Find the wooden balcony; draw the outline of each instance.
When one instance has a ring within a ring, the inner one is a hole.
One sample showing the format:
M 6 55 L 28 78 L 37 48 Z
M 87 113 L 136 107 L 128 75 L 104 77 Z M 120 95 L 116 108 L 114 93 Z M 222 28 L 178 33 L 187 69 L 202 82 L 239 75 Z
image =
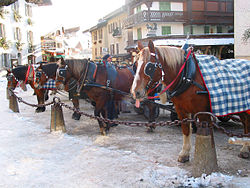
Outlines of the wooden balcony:
M 123 22 L 123 26 L 127 29 L 142 23 L 147 22 L 185 22 L 186 14 L 186 12 L 180 11 L 143 11 L 136 14 L 130 16 Z
M 205 11 L 197 11 L 189 12 L 189 13 L 185 11 L 143 11 L 136 14 L 129 16 L 128 17 L 128 18 L 124 20 L 123 24 L 124 28 L 128 29 L 145 22 L 184 22 L 184 24 L 233 24 L 234 15 L 233 12 L 227 12 Z

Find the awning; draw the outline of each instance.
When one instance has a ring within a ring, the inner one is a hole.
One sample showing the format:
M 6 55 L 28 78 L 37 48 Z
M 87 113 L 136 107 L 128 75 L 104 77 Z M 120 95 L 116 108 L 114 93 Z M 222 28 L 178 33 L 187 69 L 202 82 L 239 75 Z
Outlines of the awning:
M 210 38 L 208 39 L 188 39 L 188 44 L 194 46 L 201 46 L 224 45 L 233 45 L 234 43 L 234 38 Z M 160 40 L 155 40 L 154 43 L 156 45 L 165 45 L 182 46 L 186 41 L 186 39 L 164 39 Z

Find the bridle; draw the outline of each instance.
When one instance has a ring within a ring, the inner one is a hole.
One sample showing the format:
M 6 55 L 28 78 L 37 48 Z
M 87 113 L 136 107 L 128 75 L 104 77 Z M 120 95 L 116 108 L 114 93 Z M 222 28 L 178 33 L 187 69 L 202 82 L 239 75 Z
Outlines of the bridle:
M 154 88 L 158 87 L 159 83 L 157 82 L 153 82 L 155 73 L 157 69 L 160 69 L 161 73 L 161 80 L 165 79 L 164 78 L 164 74 L 165 75 L 164 71 L 162 67 L 162 65 L 159 61 L 158 55 L 156 51 L 155 52 L 155 53 L 150 52 L 150 59 L 152 59 L 152 55 L 154 57 L 155 61 L 155 63 L 151 62 L 152 61 L 147 62 L 144 68 L 144 74 L 150 78 L 150 79 L 145 88 L 146 88 L 147 92 L 148 93 L 152 92 L 152 91 L 151 87 L 152 88 L 156 89 Z
M 56 77 L 55 81 L 63 84 L 64 85 L 68 85 L 66 84 L 71 85 L 69 84 L 73 85 L 72 84 L 74 85 L 72 87 L 68 88 L 68 92 L 74 89 L 77 85 L 77 81 L 74 79 L 72 82 L 68 83 L 69 82 L 68 80 L 70 79 L 67 79 L 67 71 L 70 72 L 71 75 L 73 75 L 71 70 L 68 66 L 67 64 L 62 67 L 58 67 L 57 74 L 56 72 Z M 62 79 L 60 80 L 58 80 L 58 77 Z
M 151 56 L 154 56 L 155 60 L 156 63 L 149 62 L 145 65 L 144 70 L 144 74 L 151 78 L 146 87 L 147 92 L 152 86 L 152 84 L 156 69 L 159 68 L 161 71 L 161 79 L 162 83 L 164 80 L 164 76 L 165 74 L 161 64 L 158 59 L 159 59 L 157 54 L 155 50 L 155 53 L 150 53 Z M 165 92 L 175 83 L 177 79 L 184 69 L 187 61 L 189 57 L 193 51 L 192 48 L 188 51 L 185 62 L 183 64 L 174 80 L 163 89 L 159 95 L 163 94 Z M 159 97 L 160 96 L 156 96 L 152 97 L 148 97 L 148 99 L 154 99 Z M 150 58 L 151 60 L 151 57 Z

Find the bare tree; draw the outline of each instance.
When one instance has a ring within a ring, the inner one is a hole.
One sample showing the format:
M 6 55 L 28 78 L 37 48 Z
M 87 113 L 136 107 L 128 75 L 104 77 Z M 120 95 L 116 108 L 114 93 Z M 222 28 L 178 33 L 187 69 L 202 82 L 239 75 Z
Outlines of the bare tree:
M 1 0 L 0 3 L 0 7 L 3 6 L 9 6 L 9 5 L 14 3 L 19 0 Z
M 248 30 L 247 28 L 243 34 L 242 40 L 245 42 L 250 38 L 250 27 Z

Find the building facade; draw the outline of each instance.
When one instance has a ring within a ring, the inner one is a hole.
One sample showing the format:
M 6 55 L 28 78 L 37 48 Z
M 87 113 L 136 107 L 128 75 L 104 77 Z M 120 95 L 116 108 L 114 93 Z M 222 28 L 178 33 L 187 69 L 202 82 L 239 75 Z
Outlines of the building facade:
M 172 45 L 176 46 L 176 40 L 181 41 L 177 46 L 181 46 L 184 42 L 184 40 L 187 36 L 194 39 L 200 39 L 193 42 L 193 44 L 201 53 L 212 54 L 220 58 L 224 58 L 233 57 L 233 53 L 229 54 L 227 53 L 233 51 L 233 38 L 234 16 L 233 0 L 160 0 L 156 1 L 144 0 L 139 1 L 137 0 L 127 0 L 126 3 L 128 14 L 128 18 L 124 20 L 124 28 L 129 30 L 130 34 L 127 49 L 129 49 L 136 45 L 137 41 L 140 40 L 147 42 L 149 39 L 154 40 L 158 40 L 157 44 L 164 45 L 166 39 L 172 40 L 173 42 L 165 43 L 165 45 Z M 201 45 L 198 43 L 203 39 L 207 41 L 207 42 Z M 161 44 L 159 39 L 165 39 Z
M 124 30 L 123 26 L 123 22 L 127 17 L 125 6 L 122 6 L 122 7 L 114 11 L 107 15 L 102 19 L 101 19 L 97 25 L 93 27 L 88 30 L 91 34 L 92 44 L 92 59 L 97 61 L 101 60 L 104 55 L 109 53 L 110 54 L 116 58 L 117 60 L 127 55 L 127 51 L 125 50 L 126 44 L 128 39 L 127 38 L 128 35 L 126 30 Z
M 234 16 L 235 22 L 235 30 L 234 34 L 235 42 L 234 46 L 235 52 L 235 58 L 238 59 L 246 59 L 250 60 L 250 38 L 249 38 L 246 40 L 244 40 L 244 33 L 248 33 L 246 32 L 250 33 L 250 24 L 249 20 L 250 14 L 250 1 L 238 0 L 236 0 L 234 6 L 235 4 L 234 10 L 235 8 L 235 18 Z M 249 36 L 250 34 L 247 35 Z
M 18 0 L 18 1 L 8 6 L 4 6 L 0 8 L 0 68 L 7 67 L 11 67 L 14 65 L 18 65 L 31 63 L 35 63 L 41 55 L 40 44 L 40 38 L 36 34 L 33 27 L 34 22 L 32 14 L 32 8 L 37 5 L 32 3 L 28 3 L 29 1 L 22 0 Z M 41 1 L 39 5 L 44 6 Z

